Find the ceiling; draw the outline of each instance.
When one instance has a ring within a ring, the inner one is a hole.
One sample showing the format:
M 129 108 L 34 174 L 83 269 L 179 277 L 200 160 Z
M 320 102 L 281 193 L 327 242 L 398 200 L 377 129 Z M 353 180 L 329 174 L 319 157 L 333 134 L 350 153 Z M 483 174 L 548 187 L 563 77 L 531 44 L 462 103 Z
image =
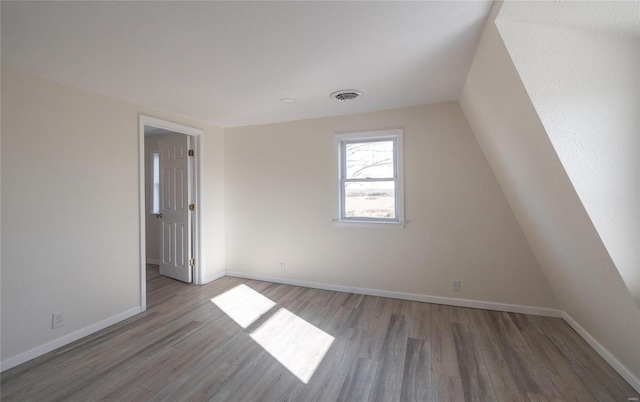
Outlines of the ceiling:
M 499 20 L 533 24 L 556 26 L 565 28 L 598 31 L 604 33 L 614 34 L 636 40 L 640 39 L 640 1 L 617 1 L 543 1 L 539 2 L 533 1 L 507 2 L 501 7 Z
M 240 126 L 362 112 L 457 100 L 468 72 L 492 2 L 482 1 L 364 2 L 1 2 L 1 60 L 3 65 L 101 94 L 202 120 L 221 127 Z M 347 88 L 361 90 L 365 95 L 356 101 L 341 103 L 328 98 L 331 92 Z M 283 104 L 281 98 L 296 98 L 297 104 Z

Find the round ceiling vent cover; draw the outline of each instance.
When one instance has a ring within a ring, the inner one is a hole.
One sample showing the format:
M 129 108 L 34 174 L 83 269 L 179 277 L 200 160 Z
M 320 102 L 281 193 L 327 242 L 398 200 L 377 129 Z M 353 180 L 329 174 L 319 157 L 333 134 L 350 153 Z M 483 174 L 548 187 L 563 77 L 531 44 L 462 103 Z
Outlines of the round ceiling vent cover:
M 338 101 L 342 102 L 354 100 L 362 96 L 363 95 L 361 91 L 356 90 L 352 89 L 348 89 L 344 90 L 336 91 L 329 96 L 337 101 Z

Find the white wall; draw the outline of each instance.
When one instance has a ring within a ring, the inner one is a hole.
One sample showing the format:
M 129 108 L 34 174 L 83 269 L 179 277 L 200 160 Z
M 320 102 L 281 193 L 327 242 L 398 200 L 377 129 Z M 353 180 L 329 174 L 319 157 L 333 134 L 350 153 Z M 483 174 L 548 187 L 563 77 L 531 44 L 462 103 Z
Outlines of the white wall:
M 534 108 L 493 21 L 494 15 L 487 24 L 461 97 L 460 103 L 480 145 L 489 162 L 520 225 L 525 234 L 560 305 L 601 347 L 601 351 L 613 358 L 608 360 L 637 388 L 640 384 L 640 313 L 572 185 Z
M 517 70 L 554 148 L 576 191 L 612 259 L 640 307 L 640 38 L 624 36 L 606 31 L 563 27 L 544 24 L 514 22 L 524 13 L 530 21 L 535 19 L 536 11 L 508 1 L 503 7 L 496 24 Z M 550 6 L 555 19 L 560 12 L 597 15 L 603 5 L 586 2 L 568 2 L 559 10 L 554 2 Z M 546 7 L 540 7 L 540 17 L 546 22 Z M 637 19 L 639 14 L 637 2 L 634 11 Z M 605 20 L 610 14 L 601 15 L 600 20 Z M 609 8 L 616 7 L 615 3 L 610 3 Z
M 140 306 L 140 274 L 138 152 L 138 117 L 140 113 L 204 129 L 205 161 L 203 172 L 204 193 L 203 224 L 204 278 L 210 277 L 224 270 L 223 130 L 202 123 L 79 90 L 2 67 L 2 153 L 1 157 L 2 235 L 1 277 L 2 332 L 1 361 L 27 355 L 28 351 Z M 66 310 L 66 326 L 51 330 L 51 312 Z
M 225 171 L 226 241 L 227 269 L 257 276 L 280 276 L 292 279 L 365 288 L 553 308 L 556 302 L 520 229 L 457 103 L 448 103 L 348 116 L 225 129 Z M 403 230 L 336 226 L 332 221 L 336 199 L 333 133 L 394 128 L 404 128 L 405 212 L 409 225 Z M 451 292 L 452 279 L 462 280 L 462 292 Z M 278 272 L 278 262 L 287 264 L 284 274 Z

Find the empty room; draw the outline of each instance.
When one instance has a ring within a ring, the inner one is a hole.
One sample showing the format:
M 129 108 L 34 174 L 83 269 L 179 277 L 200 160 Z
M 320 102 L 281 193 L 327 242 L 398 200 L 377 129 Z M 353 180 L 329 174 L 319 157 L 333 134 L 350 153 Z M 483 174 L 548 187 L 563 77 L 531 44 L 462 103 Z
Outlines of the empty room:
M 640 6 L 638 1 L 337 1 L 174 1 L 33 1 L 0 1 L 0 99 L 0 399 L 8 401 L 568 401 L 639 401 L 640 393 Z

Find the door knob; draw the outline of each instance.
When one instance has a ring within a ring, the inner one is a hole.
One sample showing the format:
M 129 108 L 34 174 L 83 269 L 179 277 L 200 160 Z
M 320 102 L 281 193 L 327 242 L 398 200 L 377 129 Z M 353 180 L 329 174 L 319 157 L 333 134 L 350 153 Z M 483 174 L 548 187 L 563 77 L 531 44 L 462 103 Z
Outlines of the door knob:
M 158 213 L 160 214 L 156 214 L 156 218 L 163 218 L 163 217 L 162 213 Z

